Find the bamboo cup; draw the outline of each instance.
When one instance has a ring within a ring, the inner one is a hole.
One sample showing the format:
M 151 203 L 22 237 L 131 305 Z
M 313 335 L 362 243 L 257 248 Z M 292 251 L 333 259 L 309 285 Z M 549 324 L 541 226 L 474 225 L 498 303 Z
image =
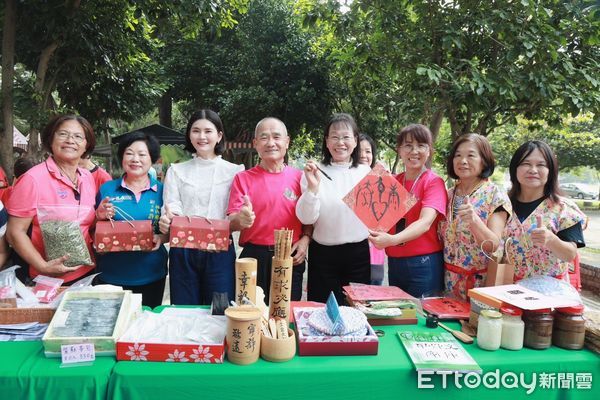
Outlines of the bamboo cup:
M 288 328 L 288 338 L 276 339 L 262 335 L 261 340 L 261 347 L 260 352 L 263 359 L 273 362 L 284 362 L 293 358 L 296 352 L 296 348 L 295 335 L 293 330 Z
M 240 306 L 238 307 L 230 307 L 225 310 L 225 314 L 227 318 L 227 357 L 230 362 L 240 365 L 246 365 L 254 363 L 258 360 L 260 353 L 261 331 L 261 320 L 262 313 L 258 308 L 251 306 Z
M 236 262 L 235 267 L 236 277 L 235 296 L 235 300 L 238 304 L 242 304 L 242 299 L 245 297 L 249 299 L 252 303 L 256 303 L 256 291 L 257 269 L 257 260 L 254 258 L 239 258 Z
M 269 301 L 270 305 L 269 310 L 269 314 L 270 318 L 279 319 L 285 319 L 287 325 L 289 324 L 292 280 L 293 262 L 293 258 L 289 257 L 282 259 L 272 258 L 272 266 L 270 292 Z

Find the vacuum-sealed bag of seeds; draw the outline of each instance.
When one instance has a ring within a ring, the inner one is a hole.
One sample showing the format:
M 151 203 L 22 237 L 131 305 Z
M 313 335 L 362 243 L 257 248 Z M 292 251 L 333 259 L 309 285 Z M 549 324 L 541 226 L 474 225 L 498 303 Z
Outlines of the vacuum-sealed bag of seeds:
M 91 207 L 83 206 L 76 206 L 56 205 L 50 206 L 38 207 L 37 214 L 38 220 L 43 238 L 47 261 L 59 258 L 65 255 L 70 257 L 62 263 L 66 266 L 70 267 L 82 265 L 93 265 L 89 250 L 81 229 L 80 225 L 87 217 L 91 211 Z

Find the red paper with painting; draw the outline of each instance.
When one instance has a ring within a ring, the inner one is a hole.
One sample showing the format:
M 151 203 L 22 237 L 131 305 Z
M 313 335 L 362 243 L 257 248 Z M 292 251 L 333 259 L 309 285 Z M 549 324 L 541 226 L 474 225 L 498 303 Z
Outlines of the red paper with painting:
M 379 231 L 387 232 L 405 215 L 416 202 L 416 198 L 403 187 L 381 164 L 377 163 L 370 173 L 363 178 L 349 193 L 344 196 L 343 200 L 354 212 L 358 217 L 369 229 Z

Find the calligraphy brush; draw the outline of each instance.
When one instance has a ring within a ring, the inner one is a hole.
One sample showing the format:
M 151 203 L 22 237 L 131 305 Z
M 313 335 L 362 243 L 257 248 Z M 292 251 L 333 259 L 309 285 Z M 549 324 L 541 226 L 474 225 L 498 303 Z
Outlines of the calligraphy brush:
M 315 165 L 318 170 L 328 179 L 331 181 L 332 181 L 332 179 L 324 170 L 319 167 L 320 166 Z

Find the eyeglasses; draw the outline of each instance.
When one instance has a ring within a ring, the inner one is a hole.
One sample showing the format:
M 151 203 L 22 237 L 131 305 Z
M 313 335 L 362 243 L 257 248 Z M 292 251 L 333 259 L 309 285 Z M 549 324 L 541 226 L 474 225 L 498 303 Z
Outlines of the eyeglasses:
M 400 146 L 401 150 L 405 151 L 406 152 L 410 152 L 414 151 L 423 152 L 427 151 L 429 149 L 429 145 L 420 143 L 422 144 L 415 145 L 409 144 L 405 144 Z
M 334 143 L 339 142 L 343 142 L 348 143 L 353 141 L 354 140 L 354 136 L 346 135 L 341 137 L 337 136 L 328 136 L 327 139 L 328 140 Z
M 68 138 L 72 138 L 76 143 L 82 143 L 86 138 L 85 136 L 80 134 L 81 133 L 76 133 L 65 131 L 57 131 L 55 134 L 56 137 L 62 141 L 66 141 Z

